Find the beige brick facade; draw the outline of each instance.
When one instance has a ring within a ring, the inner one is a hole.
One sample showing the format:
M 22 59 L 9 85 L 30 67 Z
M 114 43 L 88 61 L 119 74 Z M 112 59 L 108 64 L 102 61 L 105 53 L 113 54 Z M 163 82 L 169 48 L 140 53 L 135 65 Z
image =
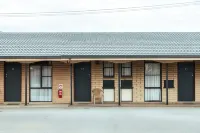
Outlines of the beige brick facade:
M 52 103 L 70 103 L 71 99 L 70 76 L 70 65 L 69 63 L 57 62 L 54 61 L 52 64 Z M 133 103 L 143 103 L 144 101 L 144 61 L 133 61 L 132 64 L 132 77 L 130 78 L 120 78 L 123 80 L 125 79 L 132 80 L 133 84 Z M 98 62 L 92 61 L 91 64 L 91 90 L 95 88 L 102 88 L 103 86 L 103 79 L 111 79 L 115 80 L 115 102 L 118 102 L 118 66 L 117 62 L 114 66 L 115 71 L 114 78 L 104 78 L 103 75 L 103 63 L 102 61 Z M 178 76 L 177 63 L 169 63 L 168 73 L 169 75 L 168 76 L 169 80 L 174 80 L 174 88 L 170 88 L 169 91 L 169 103 L 176 103 L 178 99 Z M 200 103 L 200 62 L 195 62 L 195 101 Z M 0 62 L 0 103 L 4 103 L 4 62 Z M 21 102 L 24 103 L 25 101 L 25 64 L 22 64 L 22 76 L 21 89 L 22 87 L 21 94 Z M 166 68 L 165 64 L 162 64 L 162 102 L 166 102 L 166 90 L 167 89 L 163 88 L 164 84 L 164 80 L 166 79 Z M 58 86 L 59 84 L 63 84 L 63 98 L 58 98 Z M 29 103 L 29 75 L 27 79 L 28 83 L 28 90 L 27 95 L 28 101 Z M 73 89 L 74 91 L 74 84 L 72 84 Z M 91 95 L 91 103 L 93 99 Z M 72 93 L 73 94 L 73 90 Z
M 103 85 L 103 73 L 102 64 L 100 63 L 95 63 L 94 61 L 92 62 L 91 63 L 91 88 L 92 90 L 96 88 L 100 88 L 101 89 Z M 92 102 L 93 100 L 93 96 L 91 96 L 92 98 Z
M 200 102 L 200 62 L 198 61 L 196 62 L 195 63 L 195 102 Z
M 23 63 L 21 67 L 22 67 L 21 83 L 21 102 L 24 103 L 25 103 L 25 69 L 26 65 L 24 64 Z M 28 67 L 27 70 L 27 103 L 29 103 L 29 66 L 26 67 Z
M 53 93 L 52 102 L 55 103 L 70 103 L 70 98 L 71 100 L 70 96 L 71 92 L 70 85 L 70 65 L 65 63 L 59 62 L 53 62 L 52 67 L 53 71 L 52 76 L 53 84 L 52 89 Z M 63 96 L 62 98 L 58 98 L 58 86 L 59 84 L 63 84 Z
M 177 69 L 177 63 L 170 63 L 172 64 L 168 64 L 168 80 L 174 80 L 174 88 L 169 88 L 168 91 L 168 101 L 171 102 L 177 102 L 178 98 L 178 85 L 177 87 L 178 81 L 178 77 L 177 79 L 178 75 L 177 71 L 178 67 Z M 166 102 L 166 89 L 164 87 L 164 80 L 166 80 L 166 64 L 162 64 L 162 101 L 165 102 Z
M 137 62 L 133 62 L 133 102 L 139 103 L 144 102 L 144 61 L 135 61 Z

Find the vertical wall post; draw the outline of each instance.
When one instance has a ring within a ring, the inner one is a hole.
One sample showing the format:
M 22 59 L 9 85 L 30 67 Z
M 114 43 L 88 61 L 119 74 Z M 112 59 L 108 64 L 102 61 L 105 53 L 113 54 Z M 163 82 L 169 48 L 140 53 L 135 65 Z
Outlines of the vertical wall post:
M 74 104 L 73 103 L 73 96 L 72 89 L 73 91 L 73 87 L 72 83 L 73 85 L 72 78 L 73 68 L 73 64 L 70 64 L 70 85 L 71 91 L 69 92 L 71 92 L 70 96 L 71 94 L 70 98 L 71 96 L 70 105 Z
M 166 105 L 168 105 L 168 63 L 166 63 Z
M 25 67 L 25 106 L 27 106 L 27 84 L 28 86 L 27 82 L 28 72 L 27 73 L 28 65 L 26 62 Z
M 121 64 L 119 62 L 118 67 L 118 104 L 120 107 L 121 103 Z

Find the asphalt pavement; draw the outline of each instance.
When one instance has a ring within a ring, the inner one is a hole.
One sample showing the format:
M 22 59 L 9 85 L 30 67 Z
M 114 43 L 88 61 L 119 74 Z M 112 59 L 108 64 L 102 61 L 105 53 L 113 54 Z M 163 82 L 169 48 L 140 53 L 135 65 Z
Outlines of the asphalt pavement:
M 0 133 L 200 133 L 200 108 L 196 107 L 84 107 L 63 107 L 59 108 L 0 108 Z

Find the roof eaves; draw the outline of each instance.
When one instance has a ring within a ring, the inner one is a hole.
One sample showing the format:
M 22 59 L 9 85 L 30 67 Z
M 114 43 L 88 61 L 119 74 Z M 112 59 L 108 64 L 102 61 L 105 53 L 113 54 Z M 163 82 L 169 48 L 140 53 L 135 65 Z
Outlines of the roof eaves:
M 114 58 L 112 59 L 121 58 L 137 58 L 135 59 L 144 58 L 200 58 L 200 55 L 62 55 L 60 56 L 0 56 L 0 59 L 66 59 L 81 58 L 79 59 L 90 58 L 95 59 L 95 58 L 99 59 L 97 58 Z
M 63 56 L 61 57 L 66 59 L 67 58 L 71 59 L 76 58 L 82 58 L 80 59 L 87 58 L 200 58 L 200 55 L 70 55 L 72 56 L 68 55 Z
M 61 59 L 61 56 L 0 56 L 0 59 Z

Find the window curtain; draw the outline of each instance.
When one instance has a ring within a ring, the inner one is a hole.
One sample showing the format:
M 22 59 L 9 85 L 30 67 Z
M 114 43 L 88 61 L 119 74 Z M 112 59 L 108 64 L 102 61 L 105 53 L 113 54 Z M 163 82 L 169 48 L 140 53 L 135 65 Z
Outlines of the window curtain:
M 31 89 L 31 93 L 30 91 L 31 95 L 31 101 L 35 102 L 34 101 L 36 102 L 39 101 L 45 101 L 43 102 L 48 101 L 52 101 L 51 97 L 52 99 L 52 89 Z
M 33 87 L 40 87 L 41 85 L 40 86 L 41 77 L 40 66 L 31 66 L 30 69 L 30 86 Z
M 160 101 L 161 99 L 161 89 L 145 89 L 145 101 Z
M 52 87 L 52 85 L 51 82 L 52 84 L 51 78 L 52 80 L 51 75 L 51 70 L 52 70 L 51 66 L 43 66 L 42 69 L 42 87 Z
M 153 63 L 147 63 L 149 64 L 145 64 L 145 87 L 160 87 L 160 64 L 158 63 L 151 64 Z
M 114 64 L 109 62 L 104 62 L 104 76 L 109 77 L 115 76 L 114 75 Z
M 122 75 L 123 76 L 131 76 L 131 63 L 123 63 L 122 66 L 122 73 L 121 71 Z

